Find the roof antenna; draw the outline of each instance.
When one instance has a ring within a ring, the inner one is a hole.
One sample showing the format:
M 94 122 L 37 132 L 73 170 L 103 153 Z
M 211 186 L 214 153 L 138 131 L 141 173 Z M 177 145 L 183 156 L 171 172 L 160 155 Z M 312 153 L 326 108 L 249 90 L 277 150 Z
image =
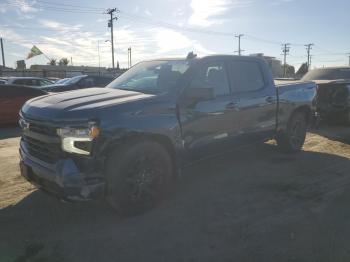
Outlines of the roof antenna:
M 197 57 L 197 54 L 194 54 L 192 50 L 191 52 L 189 52 L 186 58 L 187 59 L 193 59 Z

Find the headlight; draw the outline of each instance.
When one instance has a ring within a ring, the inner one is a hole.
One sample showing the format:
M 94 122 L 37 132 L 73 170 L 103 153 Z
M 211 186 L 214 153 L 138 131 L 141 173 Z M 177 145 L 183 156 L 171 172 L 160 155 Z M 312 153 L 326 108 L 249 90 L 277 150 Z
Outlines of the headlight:
M 61 144 L 62 150 L 66 151 L 66 152 L 86 155 L 90 155 L 91 151 L 92 141 L 99 136 L 100 130 L 95 123 L 89 123 L 88 127 L 65 127 L 57 129 L 57 133 L 61 138 Z

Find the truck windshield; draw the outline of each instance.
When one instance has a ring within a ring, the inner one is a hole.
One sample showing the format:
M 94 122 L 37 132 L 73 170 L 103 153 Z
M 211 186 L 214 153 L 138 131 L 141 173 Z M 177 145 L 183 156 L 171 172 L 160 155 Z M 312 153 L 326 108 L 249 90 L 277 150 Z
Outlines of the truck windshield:
M 316 69 L 309 72 L 301 79 L 305 81 L 318 80 L 334 80 L 341 79 L 350 80 L 350 68 L 329 68 L 327 69 Z
M 163 93 L 167 92 L 174 87 L 180 78 L 189 68 L 190 62 L 185 60 L 158 60 L 156 61 L 152 61 L 142 62 L 136 65 L 123 74 L 108 85 L 106 86 L 110 88 L 128 90 L 140 92 L 144 93 L 157 94 Z

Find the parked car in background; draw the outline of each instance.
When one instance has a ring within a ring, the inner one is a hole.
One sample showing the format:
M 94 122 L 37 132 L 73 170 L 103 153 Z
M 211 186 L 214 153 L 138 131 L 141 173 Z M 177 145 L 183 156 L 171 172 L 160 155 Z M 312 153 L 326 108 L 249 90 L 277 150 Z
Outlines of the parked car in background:
M 331 67 L 327 68 L 322 68 L 313 70 L 307 73 L 301 80 L 308 81 L 315 81 L 318 87 L 317 92 L 317 110 L 320 115 L 321 119 L 327 120 L 332 122 L 341 123 L 348 123 L 350 118 L 350 67 Z
M 46 79 L 52 82 L 52 83 L 56 83 L 59 79 L 60 81 L 60 78 L 54 77 L 47 77 L 44 79 Z
M 279 147 L 284 151 L 292 153 L 299 152 L 303 146 L 308 126 L 314 111 L 315 83 L 290 83 L 275 86 L 269 67 L 263 59 L 252 57 L 216 55 L 202 58 L 188 59 L 170 59 L 148 61 L 137 64 L 104 88 L 92 88 L 56 94 L 34 99 L 26 103 L 21 110 L 21 123 L 23 131 L 20 147 L 20 163 L 22 175 L 33 184 L 62 198 L 73 200 L 87 200 L 104 196 L 115 209 L 128 214 L 143 211 L 155 205 L 171 188 L 177 175 L 183 166 L 191 162 L 226 152 L 238 146 L 265 141 L 272 138 L 276 139 Z
M 0 85 L 2 85 L 7 83 L 7 79 L 5 78 L 0 78 Z
M 44 78 L 32 77 L 10 77 L 6 78 L 6 84 L 11 85 L 21 85 L 39 88 L 41 88 L 48 85 L 52 85 L 53 83 L 53 82 L 49 80 Z
M 64 79 L 60 79 L 55 82 L 55 84 L 62 84 L 70 79 L 71 78 L 62 78 Z
M 47 92 L 41 90 L 36 88 L 17 85 L 9 85 L 5 84 L 0 86 L 0 127 L 11 125 L 16 125 L 18 122 L 19 112 L 24 103 L 28 100 L 32 98 L 47 94 Z
M 67 91 L 86 88 L 97 87 L 104 87 L 114 80 L 114 78 L 112 77 L 100 76 L 96 76 L 80 75 L 71 78 L 66 81 L 62 83 L 56 83 L 45 87 L 44 90 L 51 92 L 58 92 Z

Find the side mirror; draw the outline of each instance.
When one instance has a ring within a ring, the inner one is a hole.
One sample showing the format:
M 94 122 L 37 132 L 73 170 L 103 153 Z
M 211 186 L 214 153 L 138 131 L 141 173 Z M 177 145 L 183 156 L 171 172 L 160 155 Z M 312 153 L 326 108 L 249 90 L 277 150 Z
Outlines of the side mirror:
M 184 98 L 188 100 L 199 101 L 205 101 L 214 99 L 215 97 L 213 88 L 190 88 L 192 87 L 185 89 L 184 94 Z

